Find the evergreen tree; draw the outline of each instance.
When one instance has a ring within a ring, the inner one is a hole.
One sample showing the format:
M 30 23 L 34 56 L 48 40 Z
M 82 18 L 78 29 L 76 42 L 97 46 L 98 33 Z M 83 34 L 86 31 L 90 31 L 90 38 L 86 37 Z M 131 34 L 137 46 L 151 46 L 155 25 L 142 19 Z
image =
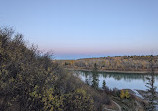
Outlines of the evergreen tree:
M 98 83 L 99 81 L 97 77 L 98 75 L 97 76 L 98 69 L 96 64 L 95 62 L 94 67 L 92 73 L 92 80 L 93 78 L 92 83 L 92 87 L 96 89 L 98 89 Z
M 85 80 L 85 82 L 88 86 L 89 85 L 89 81 L 87 77 Z
M 103 80 L 102 89 L 105 90 L 106 88 L 106 84 L 105 80 Z
M 150 77 L 145 78 L 149 81 L 146 83 L 146 87 L 149 89 L 147 89 L 146 98 L 148 100 L 148 104 L 146 108 L 148 111 L 155 111 L 155 107 L 156 103 L 155 104 L 156 94 L 156 87 L 154 85 L 155 81 L 154 74 L 155 76 L 154 72 L 154 68 L 153 57 L 151 54 L 151 58 L 149 62 L 150 64 Z

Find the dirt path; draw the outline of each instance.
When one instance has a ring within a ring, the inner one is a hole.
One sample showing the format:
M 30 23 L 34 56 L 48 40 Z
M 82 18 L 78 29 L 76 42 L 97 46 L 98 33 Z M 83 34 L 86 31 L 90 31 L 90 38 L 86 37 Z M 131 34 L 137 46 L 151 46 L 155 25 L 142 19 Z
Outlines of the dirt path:
M 112 100 L 112 101 L 118 108 L 118 110 L 115 110 L 106 108 L 105 107 L 103 111 L 122 111 L 120 105 L 116 103 L 116 102 Z
M 114 101 L 113 102 L 115 103 L 119 110 L 117 111 L 122 111 L 120 105 L 118 104 Z

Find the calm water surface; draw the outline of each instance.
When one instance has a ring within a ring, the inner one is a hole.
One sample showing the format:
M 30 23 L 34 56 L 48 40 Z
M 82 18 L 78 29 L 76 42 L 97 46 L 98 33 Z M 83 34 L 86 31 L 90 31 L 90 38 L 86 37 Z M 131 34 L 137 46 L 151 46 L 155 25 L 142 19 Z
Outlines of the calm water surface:
M 146 74 L 134 74 L 130 73 L 132 74 L 122 73 L 108 73 L 102 72 L 100 73 L 101 72 L 97 73 L 97 77 L 100 89 L 102 86 L 103 81 L 104 79 L 106 83 L 106 87 L 107 86 L 111 89 L 115 88 L 120 89 L 130 89 L 134 90 L 136 89 L 141 90 L 145 90 L 147 89 L 145 85 L 147 82 L 146 77 L 150 76 Z M 92 72 L 86 71 L 74 71 L 74 74 L 79 77 L 82 81 L 87 82 L 90 84 L 92 84 L 92 78 L 93 80 Z M 158 75 L 155 75 L 155 83 L 154 85 L 158 87 L 158 80 Z M 157 87 L 157 92 L 158 90 L 158 89 Z

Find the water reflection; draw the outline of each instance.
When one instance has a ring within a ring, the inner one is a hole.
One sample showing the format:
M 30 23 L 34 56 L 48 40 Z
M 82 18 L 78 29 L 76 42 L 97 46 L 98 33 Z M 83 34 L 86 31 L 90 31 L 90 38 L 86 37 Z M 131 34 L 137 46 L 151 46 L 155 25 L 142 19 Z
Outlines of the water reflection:
M 104 79 L 105 81 L 107 86 L 112 89 L 114 88 L 123 89 L 135 89 L 146 90 L 146 89 L 145 85 L 147 81 L 146 82 L 146 77 L 150 76 L 146 74 L 135 74 L 119 73 L 104 73 L 106 72 L 99 73 L 101 72 L 97 73 L 96 78 L 96 79 L 100 80 L 98 81 L 98 85 L 101 89 Z M 82 80 L 87 83 L 87 84 L 92 85 L 93 77 L 93 73 L 89 71 L 74 71 L 74 74 L 81 78 L 81 80 Z M 158 75 L 156 75 L 155 78 L 155 86 L 158 86 Z

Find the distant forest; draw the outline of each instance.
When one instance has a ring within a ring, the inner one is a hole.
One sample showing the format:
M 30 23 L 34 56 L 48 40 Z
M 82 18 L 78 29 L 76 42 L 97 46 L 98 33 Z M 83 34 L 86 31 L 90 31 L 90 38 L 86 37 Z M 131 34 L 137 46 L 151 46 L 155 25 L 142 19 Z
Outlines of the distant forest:
M 149 59 L 150 61 L 150 55 L 146 56 L 122 56 L 108 57 L 92 58 L 87 58 L 75 60 L 55 60 L 55 62 L 56 62 L 67 68 L 83 69 L 92 70 L 95 63 L 96 65 L 97 63 L 97 68 L 100 70 L 107 70 L 124 71 L 148 71 L 150 68 Z M 158 70 L 158 56 L 154 56 L 153 58 L 155 70 Z

